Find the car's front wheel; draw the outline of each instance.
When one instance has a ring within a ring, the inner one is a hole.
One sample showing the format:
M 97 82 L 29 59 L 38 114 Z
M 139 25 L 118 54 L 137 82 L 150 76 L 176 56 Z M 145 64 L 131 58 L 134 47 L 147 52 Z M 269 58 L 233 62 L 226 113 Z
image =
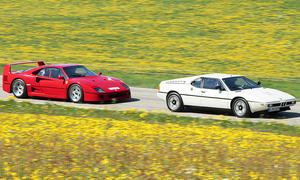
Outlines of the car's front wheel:
M 171 92 L 167 97 L 167 106 L 169 109 L 170 110 L 174 112 L 178 112 L 183 111 L 184 107 L 183 102 L 181 97 L 178 93 L 174 92 Z
M 25 82 L 21 79 L 17 79 L 13 81 L 12 86 L 12 91 L 15 97 L 19 98 L 23 98 L 27 97 L 27 90 Z
M 76 103 L 83 102 L 83 91 L 80 85 L 76 84 L 73 84 L 69 89 L 68 94 L 69 98 L 71 101 Z
M 245 99 L 241 98 L 236 98 L 238 99 L 235 99 L 232 105 L 232 112 L 233 112 L 235 116 L 240 117 L 244 117 L 249 116 L 251 115 L 250 108 L 248 103 Z

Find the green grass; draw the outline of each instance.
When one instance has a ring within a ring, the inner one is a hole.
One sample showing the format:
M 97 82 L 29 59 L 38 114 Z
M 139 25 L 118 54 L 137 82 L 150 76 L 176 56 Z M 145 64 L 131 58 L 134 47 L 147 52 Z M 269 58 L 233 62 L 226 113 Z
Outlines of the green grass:
M 300 126 L 292 126 L 283 124 L 275 123 L 252 122 L 248 121 L 239 121 L 221 120 L 207 119 L 187 117 L 182 117 L 160 113 L 149 113 L 145 118 L 139 117 L 142 112 L 134 111 L 126 111 L 126 113 L 123 111 L 103 110 L 93 109 L 82 109 L 78 108 L 61 106 L 53 104 L 45 104 L 45 105 L 26 103 L 28 102 L 16 102 L 12 100 L 7 101 L 0 101 L 0 105 L 1 107 L 0 112 L 8 113 L 29 114 L 43 114 L 50 115 L 69 116 L 91 118 L 110 118 L 119 120 L 124 121 L 132 120 L 137 121 L 143 121 L 149 123 L 159 123 L 163 124 L 168 123 L 172 123 L 182 125 L 197 125 L 216 126 L 220 126 L 226 128 L 238 128 L 249 129 L 253 131 L 262 132 L 268 132 L 292 136 L 300 136 Z
M 141 72 L 131 72 L 130 70 L 126 71 L 115 71 L 101 70 L 93 69 L 94 72 L 98 74 L 98 72 L 103 72 L 101 73 L 105 76 L 110 76 L 118 78 L 122 80 L 128 84 L 129 85 L 135 87 L 152 88 L 156 89 L 161 81 L 169 79 L 179 78 L 188 76 L 192 76 L 191 75 L 183 74 L 161 73 L 155 73 L 151 74 L 146 72 L 145 73 Z M 262 86 L 265 87 L 277 89 L 288 93 L 294 96 L 298 99 L 300 99 L 300 81 L 286 80 L 275 79 L 265 78 L 261 78 L 259 79 L 254 77 L 254 78 L 250 77 L 250 79 L 256 81 L 260 80 L 262 82 Z M 1 75 L 3 70 L 4 64 L 0 64 L 0 69 Z M 21 64 L 20 69 L 25 68 L 29 68 L 29 66 L 22 66 Z
M 0 62 L 19 60 L 44 60 L 56 63 L 81 63 L 90 67 L 96 66 L 110 70 L 112 65 L 117 70 L 123 70 L 136 68 L 140 72 L 164 71 L 169 70 L 178 73 L 184 72 L 191 73 L 200 71 L 244 74 L 263 77 L 268 76 L 273 77 L 300 78 L 299 53 L 299 0 L 273 1 L 259 1 L 215 0 L 207 1 L 201 0 L 197 1 L 191 0 L 182 1 L 176 0 L 145 0 L 111 1 L 107 0 L 97 1 L 93 0 L 59 1 L 46 1 L 33 0 L 29 1 L 0 1 L 0 23 Z
M 264 78 L 260 78 L 263 86 L 281 90 L 300 98 L 299 33 L 299 0 L 273 1 L 243 1 L 229 0 L 225 2 L 220 0 L 204 1 L 155 0 L 151 1 L 96 1 L 92 0 L 82 1 L 43 1 L 33 0 L 19 2 L 7 1 L 0 2 L 1 7 L 0 42 L 0 63 L 27 60 L 44 60 L 53 63 L 78 63 L 83 64 L 97 72 L 102 71 L 104 75 L 117 77 L 132 86 L 151 88 L 157 88 L 160 81 L 168 79 L 184 77 L 202 72 L 217 72 L 249 75 L 261 77 L 279 77 L 289 79 L 289 81 Z M 257 82 L 257 78 L 249 77 Z M 0 64 L 0 70 L 4 65 Z

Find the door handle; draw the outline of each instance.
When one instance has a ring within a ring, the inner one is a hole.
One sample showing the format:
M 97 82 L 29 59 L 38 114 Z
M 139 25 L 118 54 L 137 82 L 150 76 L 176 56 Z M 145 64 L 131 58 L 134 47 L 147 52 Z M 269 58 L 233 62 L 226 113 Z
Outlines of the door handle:
M 206 91 L 201 91 L 201 93 L 206 93 Z

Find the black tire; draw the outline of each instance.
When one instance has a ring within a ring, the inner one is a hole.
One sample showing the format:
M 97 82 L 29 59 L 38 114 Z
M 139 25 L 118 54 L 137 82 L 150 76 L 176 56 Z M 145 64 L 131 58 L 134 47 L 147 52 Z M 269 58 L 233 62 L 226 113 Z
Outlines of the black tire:
M 169 110 L 175 112 L 179 112 L 184 110 L 184 107 L 183 102 L 181 97 L 178 93 L 174 92 L 170 92 L 172 93 L 169 93 L 166 99 L 167 106 Z
M 234 115 L 238 117 L 249 117 L 251 115 L 250 108 L 248 103 L 245 99 L 241 98 L 238 98 L 233 101 L 232 106 L 231 108 Z
M 71 101 L 75 103 L 78 103 L 83 102 L 83 91 L 80 85 L 76 84 L 73 84 L 69 87 L 68 92 L 68 96 Z
M 24 98 L 28 97 L 26 83 L 21 79 L 15 79 L 12 84 L 11 89 L 15 97 L 20 98 Z

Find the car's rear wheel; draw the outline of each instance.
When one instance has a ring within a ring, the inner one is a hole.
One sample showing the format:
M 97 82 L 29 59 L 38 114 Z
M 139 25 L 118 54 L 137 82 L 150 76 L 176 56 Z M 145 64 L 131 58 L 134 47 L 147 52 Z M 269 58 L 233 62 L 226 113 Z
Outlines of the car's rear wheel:
M 174 112 L 178 112 L 183 111 L 184 107 L 183 102 L 181 97 L 178 93 L 174 92 L 170 92 L 172 93 L 168 94 L 166 102 L 167 104 L 168 109 Z
M 248 103 L 245 99 L 241 98 L 236 98 L 238 99 L 235 99 L 232 105 L 232 112 L 233 112 L 235 116 L 240 117 L 245 117 L 250 116 L 251 112 L 250 113 L 250 108 Z
M 24 98 L 28 96 L 27 94 L 27 90 L 25 82 L 21 79 L 15 79 L 12 84 L 12 91 L 15 97 L 20 98 Z
M 76 103 L 83 102 L 83 91 L 80 85 L 76 84 L 75 84 L 71 85 L 71 86 L 68 91 L 68 94 L 69 98 L 71 101 Z

